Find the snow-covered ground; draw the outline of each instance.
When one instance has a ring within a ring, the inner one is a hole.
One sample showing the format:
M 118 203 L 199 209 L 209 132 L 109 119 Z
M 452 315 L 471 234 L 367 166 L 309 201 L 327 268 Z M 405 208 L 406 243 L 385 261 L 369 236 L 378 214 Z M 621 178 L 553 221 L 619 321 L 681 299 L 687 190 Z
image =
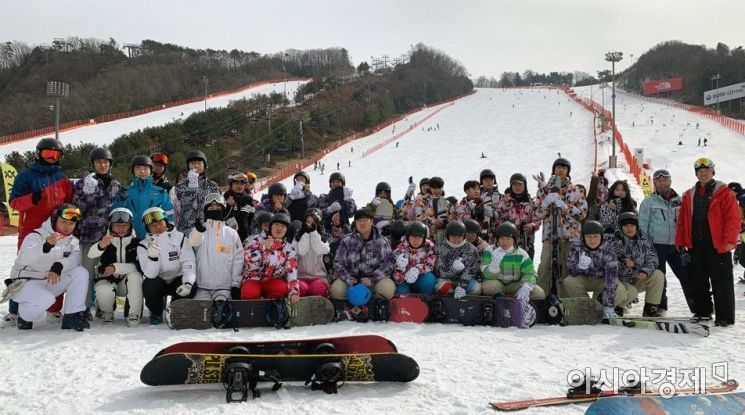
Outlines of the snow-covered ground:
M 59 137 L 63 143 L 75 145 L 85 143 L 92 143 L 100 145 L 110 144 L 115 139 L 124 134 L 148 127 L 155 127 L 179 120 L 183 120 L 193 113 L 203 111 L 205 107 L 204 101 L 177 106 L 133 117 L 82 127 L 60 132 Z M 207 99 L 207 108 L 214 108 L 225 107 L 232 101 L 243 99 L 250 99 L 259 94 L 269 94 L 273 92 L 284 93 L 285 87 L 284 81 L 245 89 L 236 93 Z M 4 159 L 5 155 L 13 151 L 33 151 L 39 138 L 28 139 L 18 142 L 0 145 L 0 158 Z M 287 93 L 288 99 L 292 100 L 298 87 L 308 81 L 287 81 Z M 53 132 L 44 136 L 54 136 Z
M 356 323 L 349 322 L 289 330 L 245 329 L 238 331 L 170 331 L 166 326 L 127 329 L 119 315 L 113 326 L 103 327 L 98 320 L 85 333 L 71 333 L 40 321 L 30 333 L 9 329 L 0 331 L 0 366 L 3 370 L 0 392 L 0 413 L 89 413 L 236 414 L 248 411 L 264 413 L 332 413 L 347 414 L 388 412 L 409 413 L 494 413 L 487 403 L 491 400 L 522 399 L 560 395 L 566 390 L 566 374 L 574 369 L 639 370 L 664 369 L 676 377 L 681 369 L 708 368 L 716 362 L 728 362 L 729 378 L 741 378 L 745 358 L 739 349 L 745 329 L 741 319 L 745 308 L 742 286 L 736 287 L 738 324 L 727 329 L 713 328 L 709 338 L 604 326 L 565 327 L 537 326 L 527 330 L 430 324 Z M 545 90 L 502 90 L 484 89 L 442 110 L 416 130 L 400 138 L 398 148 L 392 143 L 363 159 L 362 150 L 383 140 L 386 134 L 350 143 L 325 157 L 326 175 L 310 170 L 313 191 L 320 194 L 328 188 L 326 178 L 339 163 L 359 205 L 371 201 L 376 182 L 389 181 L 396 199 L 404 194 L 408 177 L 443 176 L 447 193 L 461 197 L 464 180 L 478 177 L 480 169 L 493 168 L 502 189 L 513 172 L 521 172 L 529 176 L 539 171 L 548 172 L 558 152 L 572 161 L 572 178 L 587 185 L 594 162 L 592 115 L 561 93 Z M 260 399 L 241 404 L 226 405 L 222 386 L 148 387 L 139 382 L 139 370 L 158 351 L 169 344 L 186 340 L 284 339 L 367 333 L 384 335 L 396 343 L 400 351 L 418 360 L 421 376 L 410 384 L 344 385 L 336 396 L 312 391 L 298 384 L 287 384 L 277 393 L 265 392 Z M 719 134 L 706 153 L 725 169 L 717 177 L 736 173 L 725 168 L 742 156 L 726 147 Z M 688 316 L 677 279 L 669 273 L 670 315 Z M 0 275 L 7 274 L 15 254 L 15 237 L 1 237 L 0 250 Z M 637 138 L 657 166 L 656 156 L 671 152 L 669 142 L 649 137 Z M 537 409 L 522 412 L 528 414 L 583 413 L 587 405 L 572 405 L 564 407 Z M 666 165 L 692 185 L 691 160 L 675 161 Z M 665 114 L 683 117 L 683 111 L 666 109 Z M 634 139 L 626 127 L 620 126 L 630 144 Z M 530 179 L 529 191 L 535 194 L 535 183 Z M 640 306 L 635 306 L 631 314 L 641 314 Z M 621 169 L 610 174 L 624 177 Z

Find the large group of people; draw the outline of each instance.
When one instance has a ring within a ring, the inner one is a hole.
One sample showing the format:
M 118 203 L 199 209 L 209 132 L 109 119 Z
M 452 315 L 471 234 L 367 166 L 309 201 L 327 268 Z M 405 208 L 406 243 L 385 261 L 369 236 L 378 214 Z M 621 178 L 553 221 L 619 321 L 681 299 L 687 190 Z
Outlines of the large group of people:
M 3 298 L 11 303 L 2 324 L 30 330 L 38 319 L 61 320 L 62 329 L 86 330 L 96 315 L 106 324 L 113 322 L 117 296 L 126 296 L 124 313 L 128 326 L 138 326 L 147 307 L 150 324 L 162 324 L 165 298 L 228 299 L 284 298 L 293 303 L 303 296 L 325 296 L 361 307 L 376 297 L 388 299 L 409 292 L 440 296 L 511 295 L 524 302 L 549 295 L 551 276 L 556 276 L 559 297 L 593 296 L 603 304 L 606 319 L 622 315 L 644 292 L 643 316 L 661 316 L 667 311 L 666 264 L 679 279 L 694 321 L 709 321 L 715 313 L 717 326 L 734 325 L 733 251 L 742 231 L 744 195 L 736 195 L 737 188 L 714 180 L 715 164 L 705 157 L 694 162 L 697 183 L 680 197 L 671 187 L 671 174 L 664 169 L 654 172 L 655 191 L 637 207 L 626 182 L 618 181 L 609 186 L 602 171 L 594 175 L 588 189 L 572 182 L 570 161 L 560 157 L 553 163 L 550 176 L 534 175 L 539 187 L 535 198 L 528 193 L 526 175 L 513 173 L 508 186 L 501 194 L 493 171 L 487 169 L 463 184 L 463 198 L 446 196 L 441 176 L 412 181 L 402 199 L 394 202 L 389 183 L 379 182 L 369 203 L 358 207 L 353 191 L 340 171 L 330 174 L 327 193 L 316 195 L 310 189 L 310 176 L 301 170 L 294 175 L 290 191 L 281 183 L 270 184 L 266 196 L 258 200 L 253 191 L 255 173 L 230 173 L 224 193 L 207 175 L 207 157 L 199 150 L 186 154 L 186 168 L 172 185 L 164 175 L 170 158 L 166 154 L 136 155 L 131 159 L 131 183 L 125 187 L 109 173 L 114 159 L 107 148 L 97 148 L 90 152 L 90 174 L 72 184 L 61 172 L 62 144 L 51 137 L 38 142 L 35 163 L 17 176 L 9 199 L 11 207 L 20 213 L 17 254 Z M 535 234 L 541 226 L 543 246 L 537 271 L 534 267 Z M 552 239 L 558 255 L 552 263 Z

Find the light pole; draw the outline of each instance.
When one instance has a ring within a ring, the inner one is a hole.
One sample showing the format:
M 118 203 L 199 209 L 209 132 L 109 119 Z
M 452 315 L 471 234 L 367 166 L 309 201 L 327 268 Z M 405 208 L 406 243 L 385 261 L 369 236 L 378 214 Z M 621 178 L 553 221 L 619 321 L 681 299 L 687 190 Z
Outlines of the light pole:
M 621 61 L 623 57 L 623 52 L 608 52 L 605 56 L 605 60 L 612 63 L 612 115 L 613 119 L 612 126 L 613 131 L 612 132 L 612 155 L 610 156 L 609 165 L 610 168 L 616 168 L 617 164 L 616 153 L 616 127 L 615 100 L 616 96 L 615 91 L 615 63 Z
M 203 77 L 204 85 L 205 85 L 204 96 L 204 109 L 206 112 L 207 108 L 207 104 L 208 88 L 208 79 L 205 74 Z
M 57 81 L 48 81 L 46 95 L 49 97 L 55 97 L 55 139 L 59 140 L 59 128 L 60 120 L 61 102 L 61 98 L 65 98 L 69 96 L 69 84 L 63 82 Z
M 288 55 L 287 53 L 284 53 L 282 59 L 282 67 L 284 75 L 284 91 L 285 107 L 287 104 L 287 73 L 285 67 L 285 57 L 289 56 Z
M 719 85 L 719 81 L 721 78 L 721 74 L 716 74 L 712 76 L 711 75 L 712 84 L 712 88 L 714 88 L 714 82 L 716 79 L 716 111 L 719 115 L 720 112 L 719 105 L 719 97 L 718 93 Z
M 631 69 L 634 74 L 632 78 L 632 88 L 633 92 L 636 92 L 635 87 L 636 89 L 635 76 L 635 69 L 633 69 L 634 61 L 634 54 L 630 54 L 631 65 Z

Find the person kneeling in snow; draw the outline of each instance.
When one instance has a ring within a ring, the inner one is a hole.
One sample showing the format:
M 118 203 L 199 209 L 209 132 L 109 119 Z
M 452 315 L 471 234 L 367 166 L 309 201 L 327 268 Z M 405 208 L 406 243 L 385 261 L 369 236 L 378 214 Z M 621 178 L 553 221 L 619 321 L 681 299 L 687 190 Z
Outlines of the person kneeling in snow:
M 143 293 L 146 305 L 150 312 L 150 325 L 157 325 L 162 324 L 163 296 L 172 295 L 174 300 L 182 298 L 193 298 L 195 293 L 193 286 L 196 281 L 196 270 L 194 253 L 184 234 L 174 229 L 167 219 L 166 212 L 157 206 L 147 209 L 141 217 L 149 232 L 148 236 L 140 242 L 137 252 L 138 261 L 145 277 L 143 284 Z
M 194 296 L 195 299 L 204 300 L 213 300 L 218 297 L 240 299 L 240 286 L 244 252 L 240 237 L 237 231 L 226 224 L 224 220 L 227 204 L 223 196 L 218 193 L 211 193 L 205 196 L 204 215 L 206 223 L 202 223 L 198 218 L 194 225 L 194 230 L 189 236 L 189 245 L 196 249 L 196 262 L 197 270 L 196 283 L 198 287 Z
M 250 243 L 246 245 L 244 253 L 245 263 L 241 288 L 241 299 L 256 299 L 260 298 L 275 299 L 289 297 L 292 303 L 297 303 L 299 299 L 299 285 L 297 275 L 297 259 L 296 252 L 291 243 L 285 239 L 290 226 L 290 216 L 281 212 L 272 216 L 269 227 L 269 232 L 265 239 L 252 239 Z
M 327 271 L 324 258 L 330 251 L 330 247 L 323 230 L 321 209 L 311 208 L 305 214 L 303 225 L 292 243 L 297 252 L 297 268 L 299 280 L 299 291 L 301 296 L 320 296 L 327 297 L 329 288 Z
M 466 295 L 477 295 L 481 294 L 480 273 L 480 261 L 477 248 L 465 240 L 466 228 L 461 221 L 454 221 L 447 224 L 444 234 L 446 239 L 436 248 L 437 260 L 435 266 L 435 271 L 439 277 L 435 289 L 435 295 L 448 295 L 452 293 L 455 298 L 460 298 Z
M 109 215 L 110 223 L 108 231 L 98 242 L 92 245 L 87 254 L 93 261 L 99 260 L 95 281 L 95 288 L 97 309 L 101 310 L 104 324 L 110 324 L 113 320 L 115 303 L 117 294 L 126 295 L 130 311 L 127 317 L 127 323 L 129 327 L 135 327 L 139 325 L 143 304 L 142 284 L 143 277 L 138 268 L 137 253 L 137 248 L 140 242 L 134 233 L 132 212 L 125 208 L 115 208 Z
M 429 229 L 421 222 L 415 221 L 406 225 L 406 238 L 399 243 L 394 252 L 394 257 L 396 268 L 393 275 L 397 293 L 408 293 L 412 291 L 423 294 L 432 294 L 435 288 L 436 278 L 433 271 L 436 260 L 435 248 L 433 242 L 427 239 Z
M 85 302 L 89 281 L 88 271 L 81 265 L 81 253 L 78 239 L 72 235 L 81 218 L 81 211 L 73 205 L 65 203 L 60 206 L 42 226 L 26 236 L 21 245 L 11 271 L 11 277 L 3 301 L 11 298 L 20 305 L 17 323 L 18 328 L 23 330 L 32 329 L 34 321 L 40 318 L 55 301 L 55 297 L 66 293 L 62 323 L 62 328 L 80 331 L 91 327 L 84 316 Z
M 497 245 L 492 249 L 484 251 L 482 256 L 483 282 L 482 287 L 483 295 L 494 296 L 498 294 L 512 294 L 525 303 L 530 299 L 545 299 L 545 293 L 537 284 L 538 277 L 534 269 L 533 263 L 528 254 L 525 250 L 517 246 L 518 231 L 515 225 L 507 221 L 500 224 L 494 232 L 497 239 Z

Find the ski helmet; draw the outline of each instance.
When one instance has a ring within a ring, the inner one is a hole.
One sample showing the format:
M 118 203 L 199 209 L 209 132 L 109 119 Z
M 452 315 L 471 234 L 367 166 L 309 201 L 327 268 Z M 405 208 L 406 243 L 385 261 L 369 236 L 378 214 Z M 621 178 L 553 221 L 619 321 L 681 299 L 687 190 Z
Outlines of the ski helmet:
M 457 206 L 458 204 L 458 200 L 454 196 L 450 196 L 445 198 L 448 202 L 449 201 L 452 206 Z
M 133 220 L 133 216 L 131 211 L 129 209 L 120 207 L 113 209 L 109 215 L 110 223 L 128 223 L 132 224 Z
M 514 182 L 516 181 L 521 182 L 525 185 L 527 185 L 527 178 L 521 173 L 514 173 L 510 178 L 510 185 Z
M 492 178 L 496 183 L 496 176 L 492 170 L 490 169 L 485 169 L 480 172 L 479 179 L 479 183 L 481 184 L 485 178 Z
M 39 161 L 43 160 L 41 154 L 42 150 L 53 150 L 58 151 L 63 154 L 64 152 L 64 148 L 61 142 L 56 139 L 51 137 L 47 137 L 42 139 L 37 143 L 35 152 L 36 160 Z
M 604 233 L 604 229 L 603 225 L 599 222 L 594 220 L 588 220 L 583 224 L 582 229 L 582 236 L 594 234 L 598 234 L 602 235 Z
M 372 293 L 365 285 L 361 284 L 357 284 L 347 289 L 347 301 L 354 306 L 359 307 L 369 303 L 372 298 Z
M 255 183 L 257 180 L 257 176 L 255 173 L 251 172 L 247 172 L 246 175 L 247 179 L 248 177 L 249 182 Z
M 271 196 L 280 195 L 285 196 L 287 195 L 287 191 L 285 185 L 281 183 L 273 183 L 268 189 L 268 194 L 271 198 Z
M 167 216 L 165 212 L 162 208 L 158 207 L 152 207 L 145 210 L 142 215 L 142 220 L 146 226 L 157 221 L 167 220 Z
M 151 159 L 147 156 L 145 155 L 136 155 L 132 158 L 131 163 L 131 172 L 134 176 L 134 170 L 135 166 L 142 165 L 150 167 L 151 173 L 153 168 L 153 163 Z
M 518 231 L 516 227 L 513 223 L 509 221 L 505 221 L 498 226 L 495 231 L 495 238 L 504 237 L 512 237 L 515 242 L 518 238 Z
M 569 160 L 565 158 L 561 157 L 558 157 L 554 162 L 552 166 L 552 175 L 554 174 L 556 166 L 563 166 L 567 167 L 567 174 L 568 176 L 571 172 L 571 164 Z
M 291 219 L 290 218 L 287 214 L 281 213 L 277 213 L 272 216 L 270 223 L 270 228 L 274 223 L 279 223 L 283 224 L 287 227 L 289 232 L 291 223 Z
M 385 182 L 381 182 L 376 185 L 375 192 L 376 197 L 381 191 L 387 191 L 390 196 L 391 192 L 391 187 L 389 183 Z
M 332 181 L 337 180 L 341 181 L 343 186 L 347 185 L 346 184 L 346 181 L 344 175 L 339 172 L 333 172 L 329 177 L 329 185 Z
M 80 223 L 82 218 L 82 214 L 79 208 L 72 204 L 68 203 L 64 203 L 54 210 L 51 216 L 51 221 L 53 228 L 56 228 L 57 219 L 62 218 L 68 220 L 75 221 L 76 224 L 75 229 L 77 229 Z
M 638 226 L 638 217 L 636 213 L 631 211 L 627 211 L 629 212 L 624 212 L 618 215 L 618 223 L 619 227 L 628 224 L 633 224 L 637 226 Z
M 255 219 L 256 223 L 260 228 L 262 224 L 270 223 L 273 215 L 269 212 L 265 211 L 261 211 L 256 214 Z
M 187 168 L 188 168 L 188 164 L 192 161 L 196 160 L 200 160 L 203 161 L 205 171 L 207 168 L 207 160 L 206 156 L 202 151 L 196 150 L 192 150 L 187 154 L 186 159 Z
M 467 233 L 476 233 L 476 234 L 480 233 L 481 229 L 480 225 L 476 220 L 472 219 L 465 219 L 467 220 L 463 221 Z
M 450 222 L 446 225 L 445 232 L 445 237 L 448 238 L 451 236 L 465 236 L 467 231 L 465 226 L 463 222 L 457 220 Z
M 155 162 L 160 163 L 167 166 L 169 162 L 169 158 L 167 154 L 158 152 L 151 154 L 150 157 L 153 161 L 155 164 Z
M 429 179 L 429 184 L 431 188 L 443 188 L 444 186 L 444 181 L 442 178 L 438 177 L 433 177 Z
M 95 171 L 94 165 L 94 161 L 100 159 L 104 159 L 108 160 L 110 164 L 109 167 L 110 169 L 113 165 L 113 158 L 112 154 L 109 149 L 101 147 L 93 149 L 89 154 L 89 162 L 91 170 Z
M 715 165 L 713 161 L 711 159 L 703 157 L 698 159 L 694 162 L 694 167 L 695 171 L 697 171 L 702 168 L 706 168 L 710 170 L 713 174 L 715 171 Z
M 426 185 L 430 185 L 430 179 L 426 177 L 425 177 L 420 180 L 419 184 L 420 190 L 422 186 Z
M 407 230 L 407 226 L 405 222 L 401 220 L 395 220 L 390 223 L 389 227 L 390 235 L 390 239 L 394 241 L 398 241 L 405 235 Z
M 310 184 L 310 178 L 308 174 L 304 171 L 300 170 L 302 171 L 298 171 L 293 177 L 293 182 L 297 177 L 301 177 L 305 178 L 305 182 L 306 184 Z
M 464 183 L 463 188 L 464 192 L 470 190 L 468 189 L 477 188 L 480 186 L 480 183 L 474 180 L 469 180 L 465 182 Z
M 242 182 L 247 184 L 248 183 L 248 179 L 247 175 L 241 172 L 237 172 L 237 173 L 230 174 L 227 178 L 227 182 L 230 186 L 233 182 Z
M 414 221 L 409 223 L 406 227 L 406 237 L 411 236 L 427 238 L 428 234 L 428 230 L 427 226 L 423 223 L 419 221 Z

